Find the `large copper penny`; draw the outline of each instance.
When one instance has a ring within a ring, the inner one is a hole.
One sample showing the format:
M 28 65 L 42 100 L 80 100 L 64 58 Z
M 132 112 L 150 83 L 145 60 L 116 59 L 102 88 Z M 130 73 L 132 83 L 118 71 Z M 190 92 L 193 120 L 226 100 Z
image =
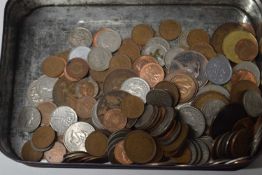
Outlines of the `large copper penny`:
M 122 140 L 116 144 L 114 150 L 114 156 L 117 162 L 119 162 L 121 164 L 125 165 L 129 165 L 133 163 L 128 157 L 125 150 L 124 145 L 124 140 Z
M 175 40 L 181 33 L 181 24 L 173 20 L 165 20 L 161 21 L 159 28 L 159 32 L 162 37 L 167 40 Z
M 255 84 L 257 84 L 256 76 L 251 72 L 247 70 L 243 69 L 238 69 L 240 70 L 235 70 L 232 75 L 231 80 L 231 84 L 233 85 L 242 80 L 246 80 L 251 82 Z
M 149 63 L 158 63 L 156 59 L 155 61 L 155 58 L 151 56 L 142 56 L 138 58 L 137 58 L 133 64 L 133 68 L 136 73 L 139 74 L 141 70 L 143 67 L 144 66 Z
M 77 114 L 80 118 L 85 119 L 91 118 L 92 112 L 92 110 L 95 104 L 96 104 L 96 100 L 92 97 L 88 96 L 83 96 L 85 97 L 82 97 L 78 99 L 77 99 L 76 103 L 76 107 L 74 108 Z
M 111 58 L 110 65 L 110 69 L 131 69 L 132 67 L 132 63 L 130 59 L 127 55 L 121 54 L 117 54 L 115 55 Z
M 37 151 L 33 149 L 30 141 L 28 141 L 23 145 L 22 149 L 21 154 L 23 160 L 28 161 L 39 161 L 41 160 L 43 156 L 43 152 Z
M 178 88 L 174 82 L 166 81 L 162 81 L 160 82 L 153 88 L 157 89 L 161 89 L 165 90 L 172 95 L 173 99 L 173 105 L 176 106 L 178 102 L 180 97 Z
M 251 61 L 255 59 L 258 54 L 258 43 L 253 41 L 254 40 L 246 39 L 242 39 L 238 41 L 235 47 L 235 51 L 236 53 L 239 57 L 239 59 L 246 61 Z
M 131 36 L 132 36 L 133 41 L 140 45 L 145 45 L 150 39 L 154 37 L 154 31 L 151 26 L 150 26 L 146 24 L 141 24 L 137 25 L 133 28 Z
M 118 51 L 121 54 L 127 55 L 132 61 L 133 62 L 138 58 L 139 58 L 141 54 L 140 53 L 140 48 L 132 39 L 128 38 L 126 39 L 124 39 L 121 46 Z
M 92 132 L 86 139 L 85 144 L 86 151 L 90 154 L 97 157 L 100 157 L 105 155 L 107 150 L 108 139 L 106 135 L 102 132 L 97 130 L 97 131 Z
M 63 160 L 64 156 L 66 153 L 66 149 L 63 144 L 59 142 L 55 142 L 54 146 L 49 150 L 44 153 L 44 158 L 50 163 L 61 163 Z
M 52 102 L 43 102 L 41 103 L 37 106 L 38 111 L 39 110 L 40 111 L 42 119 L 41 121 L 41 125 L 44 125 L 49 126 L 50 124 L 51 113 L 55 110 L 57 106 Z
M 187 40 L 188 43 L 191 48 L 194 44 L 203 42 L 208 43 L 209 43 L 209 36 L 207 32 L 205 30 L 201 29 L 194 29 L 192 30 L 188 33 Z
M 121 110 L 116 108 L 117 109 L 111 109 L 106 112 L 104 116 L 101 120 L 102 123 L 107 130 L 111 132 L 114 132 L 122 129 L 125 128 L 126 124 L 127 124 L 127 120 L 126 116 L 124 116 Z
M 55 131 L 50 127 L 48 126 L 43 126 L 39 128 L 33 133 L 31 143 L 32 141 L 33 146 L 38 149 L 41 150 L 48 148 L 50 145 L 54 143 L 56 135 Z
M 123 100 L 121 103 L 121 110 L 124 116 L 126 116 L 128 118 L 134 119 L 139 117 L 143 114 L 144 110 L 144 103 L 139 97 L 131 95 L 127 95 Z
M 153 63 L 149 63 L 142 67 L 141 71 L 140 72 L 139 76 L 143 79 L 148 83 L 150 87 L 153 87 L 158 83 L 164 79 L 164 74 L 165 74 L 163 69 L 159 64 Z
M 59 77 L 64 71 L 65 65 L 66 65 L 66 61 L 62 58 L 57 56 L 51 56 L 47 58 L 42 62 L 41 68 L 42 72 L 46 75 L 53 78 Z
M 67 65 L 66 68 L 66 73 L 71 77 L 74 79 L 79 80 L 86 76 L 88 72 L 89 69 L 88 66 L 87 62 L 84 59 L 80 58 L 75 58 L 71 60 L 70 60 Z

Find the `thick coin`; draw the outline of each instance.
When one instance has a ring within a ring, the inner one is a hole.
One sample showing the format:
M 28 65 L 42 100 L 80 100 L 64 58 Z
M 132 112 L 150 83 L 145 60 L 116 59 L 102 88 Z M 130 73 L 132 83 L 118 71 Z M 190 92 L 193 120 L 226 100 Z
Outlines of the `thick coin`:
M 89 134 L 96 130 L 89 124 L 85 122 L 78 122 L 73 124 L 66 130 L 64 138 L 64 142 L 65 146 L 69 152 L 78 151 L 86 151 L 85 145 L 85 141 Z
M 31 142 L 34 148 L 36 148 L 38 150 L 43 150 L 49 148 L 54 142 L 56 137 L 56 133 L 55 132 L 51 127 L 47 126 L 43 126 L 41 127 L 40 127 L 33 133 Z
M 141 45 L 145 45 L 150 39 L 154 37 L 154 31 L 151 26 L 150 26 L 146 24 L 139 24 L 137 25 L 133 28 L 131 36 L 133 40 L 134 41 L 138 44 Z
M 236 54 L 238 55 L 239 59 L 246 61 L 251 61 L 255 59 L 258 54 L 258 43 L 253 41 L 254 40 L 246 39 L 242 39 L 240 40 L 236 43 L 235 50 Z
M 80 47 L 77 47 L 71 50 L 70 54 L 69 52 L 68 61 L 69 61 L 75 58 L 81 58 L 85 60 L 86 61 L 88 60 L 88 56 L 91 50 L 89 47 L 82 46 L 78 46 Z
M 88 64 L 92 70 L 99 71 L 103 71 L 109 68 L 111 57 L 112 59 L 112 55 L 110 51 L 104 48 L 96 47 L 97 48 L 92 48 L 88 56 L 88 61 L 87 59 Z
M 88 96 L 83 96 L 85 97 L 82 97 L 78 99 L 77 98 L 76 104 L 75 111 L 79 118 L 86 119 L 91 118 L 92 110 L 95 104 L 96 104 L 96 100 L 92 97 Z
M 144 103 L 139 97 L 131 95 L 127 95 L 123 100 L 121 103 L 121 110 L 124 116 L 131 119 L 139 118 L 142 114 L 144 111 Z
M 150 87 L 153 87 L 158 83 L 164 79 L 164 75 L 165 75 L 163 68 L 158 64 L 154 63 L 150 63 L 145 65 L 144 65 L 140 71 L 139 76 L 143 79 L 148 83 Z
M 28 132 L 32 132 L 37 129 L 41 122 L 41 115 L 37 108 L 33 107 L 23 107 L 19 115 L 18 123 L 19 121 L 19 128 L 22 130 L 20 131 Z
M 114 156 L 117 162 L 119 162 L 121 164 L 125 165 L 129 165 L 133 163 L 128 157 L 125 150 L 124 145 L 124 140 L 122 140 L 116 144 L 114 150 Z
M 209 43 L 209 36 L 207 32 L 205 30 L 201 29 L 194 29 L 192 30 L 188 33 L 187 40 L 188 43 L 191 48 L 194 44 L 203 42 L 208 43 Z
M 56 56 L 51 56 L 47 58 L 42 62 L 41 67 L 42 72 L 49 77 L 55 78 L 60 76 L 64 71 L 64 68 L 66 64 L 66 62 L 63 58 Z
M 261 116 L 262 112 L 262 107 L 261 109 L 262 104 L 262 100 L 261 93 L 260 95 L 257 91 L 253 90 L 249 90 L 245 92 L 243 96 L 243 104 L 246 111 L 250 116 L 255 117 Z
M 56 78 L 51 78 L 45 75 L 43 75 L 38 78 L 38 84 L 37 82 L 36 90 L 39 94 L 41 98 L 45 101 L 52 101 L 53 99 L 53 94 L 52 94 L 54 86 L 56 83 L 58 79 Z
M 54 146 L 49 150 L 44 153 L 44 158 L 48 161 L 46 162 L 53 163 L 59 163 L 63 162 L 64 156 L 66 153 L 66 149 L 63 144 L 59 142 L 55 142 Z
M 37 107 L 37 108 L 40 112 L 42 118 L 41 123 L 41 125 L 49 126 L 50 125 L 51 113 L 58 107 L 52 102 L 44 102 L 40 103 Z
M 95 131 L 88 135 L 85 142 L 85 146 L 87 153 L 88 153 L 94 156 L 99 157 L 104 156 L 106 153 L 107 149 L 108 139 L 106 135 L 103 132 L 99 131 Z
M 163 66 L 165 65 L 164 59 L 165 55 L 168 50 L 162 45 L 158 44 L 148 44 L 146 45 L 145 45 L 142 51 L 142 55 L 148 55 L 154 57 L 162 67 Z
M 155 90 L 150 90 L 147 95 L 146 98 L 147 104 L 149 104 L 159 106 L 164 106 L 169 107 L 173 106 L 173 99 L 171 95 L 165 90 L 161 89 L 153 89 Z
M 39 161 L 41 160 L 43 156 L 43 152 L 37 151 L 34 150 L 31 145 L 30 141 L 26 142 L 23 146 L 21 154 L 23 160 L 28 161 Z
M 76 92 L 75 92 L 77 97 L 80 98 L 85 96 L 96 97 L 98 95 L 99 89 L 97 82 L 92 79 L 91 77 L 86 77 L 88 78 L 85 78 L 77 82 L 76 87 Z
M 171 40 L 175 40 L 181 33 L 182 29 L 181 24 L 176 21 L 169 19 L 170 20 L 165 20 L 161 21 L 159 28 L 159 32 L 161 36 L 165 39 L 170 41 Z
M 258 84 L 256 80 L 256 79 L 255 75 L 251 72 L 247 70 L 242 69 L 236 70 L 235 70 L 232 75 L 230 84 L 233 85 L 238 82 L 242 80 L 246 80 L 251 82 L 255 84 Z
M 127 55 L 132 61 L 133 62 L 138 58 L 140 57 L 140 48 L 132 39 L 128 38 L 126 39 L 124 39 L 121 46 L 118 51 L 121 54 Z
M 173 106 L 176 106 L 179 101 L 180 95 L 179 96 L 179 91 L 175 83 L 168 81 L 162 81 L 160 82 L 153 88 L 157 89 L 161 89 L 165 90 L 172 95 L 173 99 Z
M 66 70 L 67 74 L 71 77 L 77 80 L 80 80 L 87 75 L 88 71 L 89 70 L 88 65 L 86 61 L 80 58 L 75 58 L 71 60 L 67 63 Z
M 92 34 L 87 28 L 81 27 L 76 27 L 70 32 L 68 40 L 70 45 L 73 47 L 84 46 L 89 46 L 87 47 L 91 46 L 93 39 Z
M 143 67 L 144 66 L 147 64 L 152 63 L 159 63 L 153 58 L 155 57 L 149 56 L 142 56 L 138 58 L 137 58 L 134 63 L 133 66 L 134 71 L 135 71 L 138 75 Z
M 201 42 L 202 43 L 197 43 L 193 45 L 190 49 L 201 53 L 208 59 L 210 60 L 212 58 L 216 56 L 216 53 L 213 48 L 209 43 Z
M 165 55 L 164 60 L 166 68 L 169 69 L 171 65 L 172 62 L 177 55 L 185 51 L 183 48 L 178 47 L 174 47 L 174 48 L 169 49 Z
M 127 117 L 124 115 L 123 114 L 121 110 L 116 108 L 117 109 L 111 109 L 106 112 L 104 116 L 101 120 L 101 122 L 105 128 L 106 129 L 111 132 L 114 132 L 122 129 L 125 128 L 125 127 L 127 123 Z

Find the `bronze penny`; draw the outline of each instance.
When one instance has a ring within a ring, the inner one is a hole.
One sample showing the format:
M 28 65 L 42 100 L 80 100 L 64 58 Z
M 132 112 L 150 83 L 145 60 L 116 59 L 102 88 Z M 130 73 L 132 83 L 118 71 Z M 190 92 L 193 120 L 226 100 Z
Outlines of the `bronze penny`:
M 75 58 L 71 60 L 70 59 L 70 63 L 69 61 L 66 67 L 66 73 L 71 77 L 74 79 L 79 80 L 81 79 L 87 75 L 89 70 L 87 62 L 81 58 Z
M 181 33 L 181 24 L 173 20 L 169 19 L 170 20 L 165 20 L 161 21 L 159 28 L 159 32 L 161 36 L 165 39 L 169 41 L 171 40 L 175 40 Z
M 131 69 L 132 67 L 132 63 L 130 59 L 127 55 L 121 54 L 117 54 L 115 55 L 111 58 L 110 65 L 110 69 Z
M 117 109 L 111 109 L 107 111 L 101 120 L 101 121 L 103 125 L 108 131 L 113 132 L 120 130 L 124 128 L 125 128 L 126 124 L 127 124 L 127 120 L 126 116 L 124 116 L 121 110 L 116 108 Z
M 41 102 L 43 103 L 38 104 L 37 109 L 40 111 L 42 119 L 41 122 L 42 127 L 44 125 L 49 126 L 50 124 L 51 113 L 55 110 L 57 106 L 52 102 Z
M 137 25 L 133 28 L 131 36 L 133 41 L 140 45 L 145 45 L 150 39 L 154 37 L 154 31 L 151 26 L 150 26 L 146 24 L 139 24 Z
M 189 164 L 191 160 L 192 156 L 192 154 L 191 150 L 188 146 L 186 147 L 185 147 L 181 153 L 177 156 L 175 156 L 171 157 L 171 161 L 172 160 L 177 164 Z
M 239 40 L 235 46 L 235 53 L 238 55 L 239 59 L 243 60 L 244 61 L 251 61 L 255 59 L 258 54 L 258 43 L 253 41 L 254 40 L 246 39 L 242 39 L 240 40 Z
M 50 163 L 59 163 L 63 162 L 64 155 L 66 154 L 66 149 L 63 144 L 59 142 L 55 142 L 54 146 L 49 150 L 44 153 L 44 158 Z
M 114 156 L 117 162 L 119 162 L 121 164 L 125 165 L 129 165 L 133 163 L 128 157 L 124 148 L 124 140 L 122 140 L 116 144 L 114 150 Z
M 26 161 L 39 161 L 41 160 L 43 156 L 43 152 L 37 151 L 33 149 L 30 141 L 28 141 L 23 145 L 22 149 L 21 154 L 22 159 Z
M 121 110 L 123 114 L 124 115 L 128 118 L 133 119 L 138 118 L 143 114 L 144 110 L 144 103 L 139 97 L 131 95 L 127 95 L 123 100 L 121 103 Z
M 212 58 L 216 56 L 216 53 L 213 48 L 210 44 L 205 42 L 200 42 L 202 43 L 197 43 L 193 45 L 190 49 L 201 53 L 207 58 L 210 60 Z
M 47 58 L 42 62 L 41 68 L 42 72 L 46 75 L 53 78 L 59 77 L 64 71 L 65 65 L 66 65 L 66 61 L 62 58 L 57 56 L 51 56 Z
M 156 142 L 157 148 L 157 150 L 155 156 L 151 161 L 152 163 L 161 162 L 162 158 L 163 160 L 164 154 L 162 147 L 159 145 L 160 144 Z
M 103 132 L 99 131 L 94 131 L 86 138 L 85 145 L 86 151 L 93 156 L 100 157 L 104 156 L 106 154 L 107 150 L 108 139 L 106 135 Z
M 80 118 L 85 119 L 91 118 L 92 112 L 92 110 L 95 104 L 96 104 L 96 100 L 92 97 L 88 96 L 83 96 L 85 97 L 82 97 L 76 100 L 76 107 L 72 109 L 75 109 L 75 111 Z
M 67 72 L 66 66 L 64 69 L 64 73 L 63 77 L 69 81 L 74 82 L 78 81 L 78 80 L 70 76 Z
M 194 29 L 192 30 L 188 33 L 187 40 L 188 43 L 191 48 L 194 44 L 199 43 L 206 42 L 204 43 L 209 43 L 209 36 L 207 32 L 205 30 L 201 29 Z
M 156 152 L 156 144 L 154 139 L 147 133 L 141 130 L 135 130 L 133 131 L 132 131 L 126 136 L 124 144 L 124 148 L 129 159 L 135 163 L 147 163 L 151 161 L 155 156 Z
M 144 66 L 149 63 L 158 63 L 156 59 L 155 61 L 155 58 L 151 56 L 142 56 L 138 58 L 137 58 L 134 63 L 133 66 L 134 71 L 139 75 L 140 72 L 143 67 Z
M 233 129 L 234 130 L 238 130 L 245 129 L 245 128 L 251 131 L 253 130 L 254 126 L 255 125 L 253 120 L 251 119 L 253 118 L 248 117 L 244 117 L 246 118 L 241 119 L 234 124 Z
M 44 126 L 40 127 L 34 132 L 32 136 L 32 140 L 31 141 L 34 147 L 40 150 L 45 149 L 49 147 L 54 143 L 56 137 L 56 133 L 55 132 L 51 127 L 47 126 Z
M 160 82 L 153 88 L 157 89 L 161 89 L 165 90 L 172 95 L 173 99 L 173 106 L 176 106 L 178 102 L 180 97 L 178 88 L 175 83 L 167 81 L 162 81 Z
M 121 54 L 127 55 L 132 61 L 133 62 L 138 58 L 140 57 L 140 50 L 139 46 L 131 39 L 129 38 L 122 40 L 122 44 L 118 51 Z
M 238 69 L 240 70 L 235 70 L 232 75 L 231 80 L 231 85 L 233 85 L 242 80 L 247 80 L 255 84 L 257 84 L 256 76 L 251 72 L 247 70 L 243 69 Z
M 103 71 L 97 71 L 90 69 L 90 75 L 95 81 L 100 82 L 104 82 L 106 77 L 112 70 L 110 69 Z
M 78 98 L 80 98 L 86 96 L 96 97 L 99 91 L 99 86 L 91 77 L 89 78 L 85 78 L 81 80 L 76 83 L 76 94 Z
M 150 87 L 153 87 L 158 83 L 164 79 L 165 74 L 163 69 L 159 64 L 155 63 L 150 63 L 145 65 L 144 65 L 141 70 L 139 74 L 139 76 L 143 79 L 148 83 Z

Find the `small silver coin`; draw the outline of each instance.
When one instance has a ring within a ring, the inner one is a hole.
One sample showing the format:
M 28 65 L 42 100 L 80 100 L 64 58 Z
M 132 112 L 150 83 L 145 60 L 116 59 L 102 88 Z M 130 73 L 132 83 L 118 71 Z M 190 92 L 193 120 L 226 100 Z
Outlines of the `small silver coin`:
M 38 104 L 44 101 L 41 96 L 37 89 L 39 83 L 38 80 L 34 80 L 29 86 L 27 90 L 27 98 L 29 102 L 30 105 L 34 106 L 38 106 Z
M 87 46 L 87 47 L 91 46 L 92 42 L 93 39 L 92 34 L 89 30 L 83 27 L 76 27 L 70 32 L 68 40 L 70 45 L 73 47 L 83 46 Z
M 183 121 L 188 124 L 191 128 L 193 132 L 192 133 L 193 137 L 196 138 L 200 137 L 203 133 L 204 133 L 206 124 L 205 119 L 202 113 L 197 109 L 191 106 L 186 106 L 179 109 L 179 115 L 182 120 Z
M 96 48 L 92 48 L 92 49 L 89 54 L 88 59 L 88 63 L 91 69 L 97 71 L 103 71 L 109 68 L 110 63 L 112 56 L 111 52 L 107 49 L 102 48 L 98 47 Z
M 36 129 L 37 129 L 41 122 L 41 115 L 37 108 L 27 106 L 29 107 L 23 107 L 19 115 L 18 124 L 19 124 L 19 128 L 24 132 L 32 132 Z
M 227 89 L 221 86 L 212 84 L 209 84 L 205 86 L 201 88 L 200 88 L 196 96 L 197 96 L 206 92 L 210 91 L 214 91 L 224 95 L 227 99 L 230 99 L 230 95 Z
M 232 73 L 232 69 L 230 63 L 227 58 L 226 59 L 223 55 L 219 55 L 211 59 L 208 63 L 206 67 L 206 72 L 208 80 L 215 84 L 222 85 L 226 83 L 231 79 Z
M 89 53 L 90 53 L 91 49 L 88 47 L 82 46 L 78 46 L 80 47 L 77 47 L 73 49 L 72 50 L 69 54 L 69 56 L 68 61 L 69 61 L 75 58 L 81 58 L 85 60 L 86 61 L 87 61 Z
M 170 45 L 168 41 L 161 37 L 154 37 L 152 38 L 148 41 L 146 45 L 150 45 L 157 44 L 164 46 L 168 51 L 170 49 Z
M 101 30 L 97 36 L 96 41 L 96 47 L 101 47 L 110 50 L 112 52 L 116 52 L 114 51 L 118 50 L 121 45 L 122 41 L 121 37 L 119 33 L 109 28 L 105 28 Z
M 67 106 L 61 106 L 57 108 L 52 112 L 50 122 L 51 127 L 59 134 L 57 135 L 64 135 L 65 131 L 69 128 L 68 127 L 77 122 L 77 115 L 75 111 L 71 108 Z
M 208 163 L 210 158 L 210 151 L 208 146 L 205 142 L 200 139 L 198 139 L 196 140 L 201 149 L 202 155 L 200 162 L 197 164 L 202 165 L 203 165 Z
M 132 95 L 136 96 L 143 100 L 144 103 L 146 103 L 146 96 L 149 91 L 150 91 L 150 87 L 146 81 L 142 79 L 137 77 L 132 77 L 134 78 L 130 78 L 124 81 L 121 86 L 121 90 L 125 91 L 131 94 Z
M 176 47 L 174 48 L 169 49 L 165 55 L 164 60 L 166 68 L 169 69 L 171 65 L 172 62 L 177 55 L 185 51 L 183 48 Z
M 243 96 L 243 104 L 246 111 L 249 115 L 253 117 L 257 117 L 261 115 L 262 113 L 262 99 L 261 95 L 257 92 L 253 90 L 249 90 L 245 92 Z
M 45 75 L 43 75 L 39 78 L 38 79 L 37 90 L 42 99 L 44 99 L 46 101 L 52 101 L 53 97 L 53 88 L 58 79 L 56 78 L 51 78 Z
M 85 142 L 86 138 L 90 135 L 89 134 L 96 130 L 94 128 L 94 127 L 88 123 L 84 122 L 79 122 L 72 124 L 66 131 L 64 137 L 64 142 L 65 146 L 69 152 L 80 151 L 85 151 L 86 153 Z
M 183 31 L 179 37 L 178 39 L 178 43 L 179 47 L 185 48 L 185 49 L 189 48 L 188 41 L 187 43 L 187 39 L 189 32 L 190 31 Z
M 186 51 L 177 55 L 172 62 L 170 67 L 169 70 L 170 73 L 175 72 L 179 70 L 188 71 L 186 72 L 192 73 L 192 74 L 196 79 L 198 83 L 199 87 L 200 87 L 204 86 L 207 82 L 208 80 L 206 74 L 206 66 L 208 62 L 207 58 L 201 54 L 197 52 L 193 51 Z
M 163 45 L 157 44 L 149 44 L 151 45 L 146 45 L 143 49 L 142 51 L 142 55 L 149 55 L 155 58 L 161 66 L 164 66 L 165 65 L 164 58 L 167 51 L 167 50 Z

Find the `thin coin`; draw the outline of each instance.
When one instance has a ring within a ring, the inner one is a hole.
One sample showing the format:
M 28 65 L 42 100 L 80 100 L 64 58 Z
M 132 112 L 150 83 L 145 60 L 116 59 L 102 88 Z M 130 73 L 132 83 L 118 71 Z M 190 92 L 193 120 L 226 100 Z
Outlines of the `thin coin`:
M 165 39 L 170 41 L 171 40 L 175 40 L 181 33 L 182 29 L 181 24 L 176 21 L 170 19 L 168 20 L 164 20 L 160 22 L 159 31 L 160 35 Z
M 209 36 L 207 32 L 205 30 L 201 29 L 194 29 L 192 30 L 188 33 L 187 40 L 188 43 L 191 48 L 194 44 L 203 42 L 208 43 L 209 43 Z
M 127 95 L 123 100 L 121 103 L 121 110 L 123 114 L 124 115 L 128 118 L 135 119 L 140 117 L 144 111 L 144 103 L 139 97 L 131 95 Z
M 89 70 L 88 65 L 86 61 L 80 58 L 75 58 L 71 60 L 67 63 L 66 70 L 67 74 L 74 79 L 79 80 L 80 80 L 87 75 L 88 71 Z
M 47 126 L 43 126 L 41 127 L 40 127 L 33 133 L 31 142 L 36 149 L 42 150 L 50 147 L 54 142 L 56 137 L 56 133 L 55 132 L 51 127 Z
M 165 74 L 163 69 L 159 64 L 153 63 L 149 63 L 142 67 L 141 72 L 140 70 L 139 76 L 143 79 L 148 83 L 150 87 L 153 87 L 158 83 L 164 79 L 164 74 Z
M 179 91 L 175 83 L 168 81 L 162 81 L 160 82 L 153 88 L 158 89 L 162 89 L 167 91 L 172 95 L 173 99 L 173 106 L 176 106 L 179 101 L 180 95 L 179 96 Z
M 210 151 L 208 146 L 205 142 L 200 139 L 198 139 L 196 140 L 201 149 L 202 155 L 201 159 L 199 163 L 201 165 L 207 164 L 210 159 L 211 155 L 210 156 Z
M 231 80 L 231 85 L 233 85 L 242 80 L 246 80 L 251 82 L 255 84 L 257 84 L 256 78 L 254 74 L 251 72 L 247 70 L 241 69 L 237 69 L 239 70 L 235 70 L 232 75 Z
M 205 42 L 200 42 L 202 43 L 197 43 L 193 45 L 190 49 L 201 53 L 208 59 L 210 60 L 212 58 L 216 56 L 216 53 L 213 48 L 210 44 Z
M 27 90 L 27 98 L 29 102 L 29 104 L 33 106 L 37 106 L 40 103 L 44 101 L 45 101 L 40 94 L 37 89 L 38 89 L 38 87 L 39 81 L 37 80 L 33 80 L 35 81 L 31 82 Z
M 50 163 L 59 163 L 63 162 L 64 156 L 66 153 L 66 149 L 63 144 L 59 142 L 55 142 L 54 146 L 49 150 L 44 153 L 44 158 Z
M 139 24 L 137 25 L 133 28 L 131 36 L 134 42 L 135 42 L 140 45 L 145 45 L 150 39 L 154 37 L 154 31 L 151 26 L 150 26 L 146 24 Z
M 63 58 L 56 56 L 51 56 L 47 58 L 42 62 L 41 68 L 42 72 L 49 77 L 55 78 L 60 76 L 64 71 L 64 68 L 66 64 L 66 62 Z
M 53 99 L 53 94 L 52 94 L 54 86 L 56 83 L 58 79 L 56 78 L 51 78 L 45 75 L 43 75 L 38 78 L 38 82 L 36 88 L 36 92 L 37 90 L 38 94 L 42 100 L 43 99 L 45 101 L 52 101 Z
M 158 106 L 162 106 L 169 107 L 173 106 L 173 99 L 171 95 L 165 90 L 161 89 L 154 89 L 149 91 L 146 97 L 147 104 L 149 104 Z
M 239 59 L 243 60 L 244 61 L 251 61 L 255 59 L 258 54 L 258 43 L 253 41 L 254 40 L 246 39 L 243 39 L 239 40 L 236 44 L 235 49 L 235 53 L 238 55 Z
M 91 118 L 92 110 L 95 104 L 96 104 L 96 100 L 92 97 L 88 96 L 83 96 L 85 97 L 82 97 L 78 99 L 77 98 L 76 104 L 75 111 L 79 118 L 86 119 Z
M 130 59 L 127 55 L 119 54 L 117 54 L 113 56 L 110 62 L 110 69 L 131 69 L 132 67 L 132 63 Z
M 104 48 L 96 47 L 97 48 L 92 48 L 89 54 L 88 55 L 88 61 L 87 59 L 88 64 L 92 70 L 99 71 L 103 71 L 109 68 L 110 63 L 112 56 L 111 52 L 108 50 Z
M 140 50 L 139 46 L 131 39 L 129 38 L 125 39 L 124 39 L 121 46 L 118 51 L 121 54 L 127 55 L 132 61 L 133 62 L 138 58 L 140 57 Z
M 146 105 L 144 109 L 144 111 L 142 115 L 138 120 L 135 125 L 136 128 L 139 129 L 144 129 L 147 124 L 152 120 L 152 117 L 155 111 L 153 106 L 151 105 Z
M 125 150 L 124 145 L 124 140 L 122 140 L 116 144 L 114 150 L 114 156 L 117 162 L 119 162 L 121 164 L 125 165 L 129 165 L 133 163 L 128 157 Z
M 69 61 L 75 58 L 81 58 L 85 60 L 86 61 L 88 60 L 88 56 L 91 50 L 89 47 L 82 46 L 78 46 L 80 47 L 77 47 L 71 50 L 70 54 L 69 52 L 68 61 Z
M 32 132 L 37 129 L 41 122 L 41 115 L 38 109 L 34 107 L 23 107 L 19 115 L 19 119 L 18 120 L 21 131 L 28 132 Z
M 87 47 L 91 46 L 92 42 L 93 39 L 92 34 L 87 28 L 81 27 L 76 27 L 70 32 L 68 40 L 70 45 L 73 47 L 84 46 L 89 46 Z
M 27 141 L 23 146 L 21 153 L 22 159 L 26 161 L 39 161 L 41 160 L 43 156 L 43 152 L 37 151 L 34 150 L 31 145 L 30 141 Z
M 127 122 L 127 117 L 124 115 L 123 114 L 121 110 L 116 108 L 117 109 L 112 109 L 107 111 L 101 121 L 104 126 L 108 131 L 113 132 L 123 129 L 126 126 Z
M 90 154 L 97 157 L 101 157 L 105 155 L 107 150 L 108 139 L 106 135 L 103 132 L 99 131 L 95 131 L 90 134 L 89 135 L 86 139 L 85 144 L 86 151 Z
M 183 48 L 178 47 L 174 47 L 174 48 L 169 49 L 165 55 L 164 60 L 166 68 L 169 69 L 171 65 L 172 62 L 177 55 L 185 51 Z
M 42 118 L 41 123 L 41 125 L 44 125 L 49 126 L 50 124 L 51 115 L 52 113 L 57 107 L 53 102 L 44 102 L 40 103 L 37 107 L 37 108 L 40 112 Z
M 144 66 L 147 64 L 152 63 L 159 63 L 151 56 L 142 56 L 138 58 L 137 58 L 134 63 L 133 66 L 134 71 L 135 71 L 138 75 L 143 67 Z
M 261 116 L 262 112 L 262 107 L 261 109 L 262 103 L 262 99 L 261 94 L 254 90 L 249 90 L 245 92 L 243 96 L 243 104 L 246 111 L 251 117 L 256 117 Z

